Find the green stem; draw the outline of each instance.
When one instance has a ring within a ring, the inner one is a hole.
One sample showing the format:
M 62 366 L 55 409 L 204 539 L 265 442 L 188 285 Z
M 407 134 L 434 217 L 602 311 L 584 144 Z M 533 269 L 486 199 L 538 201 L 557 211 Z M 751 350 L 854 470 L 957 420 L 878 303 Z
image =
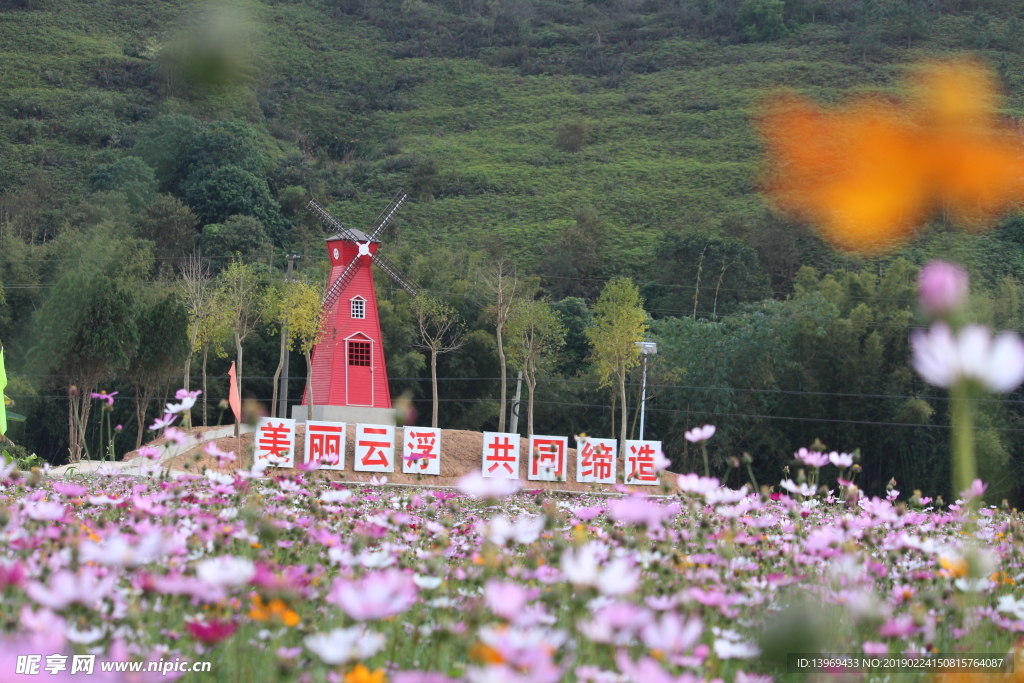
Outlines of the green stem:
M 709 463 L 708 458 L 706 446 L 706 442 L 702 440 L 701 445 L 703 460 L 705 477 L 710 477 Z
M 954 500 L 961 492 L 969 489 L 973 481 L 977 478 L 975 452 L 973 418 L 972 408 L 966 383 L 962 381 L 955 384 L 951 390 L 952 443 L 953 471 L 953 494 Z

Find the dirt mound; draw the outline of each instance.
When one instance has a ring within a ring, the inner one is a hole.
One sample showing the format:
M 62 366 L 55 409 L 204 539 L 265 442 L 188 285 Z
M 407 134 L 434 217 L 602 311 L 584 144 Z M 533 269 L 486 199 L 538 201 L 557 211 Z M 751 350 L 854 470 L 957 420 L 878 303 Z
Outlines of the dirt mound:
M 401 470 L 401 446 L 404 435 L 404 428 L 395 428 L 396 472 L 385 474 L 389 483 L 431 486 L 455 486 L 458 480 L 470 471 L 479 471 L 482 465 L 483 433 L 463 430 L 442 430 L 440 475 L 404 474 Z M 525 490 L 544 489 L 570 491 L 613 491 L 613 486 L 576 482 L 576 449 L 570 448 L 567 455 L 567 482 L 528 481 L 527 476 L 528 439 L 522 437 L 519 476 Z M 203 446 L 197 446 L 174 457 L 169 463 L 171 468 L 196 473 L 203 473 L 206 469 L 228 472 L 241 465 L 241 459 L 223 468 L 219 467 L 217 459 L 203 453 Z M 374 473 L 352 471 L 355 425 L 348 425 L 346 433 L 346 469 L 342 471 L 321 471 L 330 479 L 358 482 L 368 482 Z M 248 432 L 239 438 L 225 437 L 214 440 L 219 449 L 238 453 L 251 453 L 254 435 Z M 305 445 L 305 424 L 298 424 L 296 439 L 296 452 L 301 460 Z M 662 476 L 663 481 L 673 484 L 676 475 L 666 472 Z M 620 456 L 617 473 L 621 478 L 623 462 Z M 147 445 L 160 446 L 166 441 L 161 439 Z M 197 437 L 203 430 L 198 428 L 190 433 Z M 656 492 L 658 487 L 639 487 Z M 129 453 L 125 459 L 135 458 L 136 453 Z M 291 468 L 280 468 L 285 472 L 292 472 Z

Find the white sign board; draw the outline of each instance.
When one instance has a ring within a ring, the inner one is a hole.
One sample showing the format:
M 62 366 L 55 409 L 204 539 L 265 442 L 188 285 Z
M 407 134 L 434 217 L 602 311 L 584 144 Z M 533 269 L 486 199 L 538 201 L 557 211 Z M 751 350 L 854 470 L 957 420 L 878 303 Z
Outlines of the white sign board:
M 616 484 L 616 476 L 617 440 L 588 437 L 583 438 L 577 438 L 577 476 L 576 481 L 580 483 Z
M 567 465 L 568 437 L 532 435 L 529 441 L 528 474 L 528 480 L 541 481 L 563 482 L 567 481 Z
M 394 426 L 365 424 L 357 424 L 355 431 L 354 458 L 354 471 L 394 473 L 395 458 L 394 437 Z
M 343 470 L 345 461 L 346 431 L 346 423 L 315 421 L 307 421 L 306 426 L 304 456 L 304 462 L 308 465 L 317 463 L 322 470 Z
M 276 467 L 295 467 L 295 420 L 291 419 L 260 417 L 257 422 L 254 444 L 255 459 Z
M 656 469 L 656 456 L 662 453 L 662 443 L 658 441 L 625 440 L 625 483 L 631 485 L 659 485 L 659 475 Z
M 483 432 L 482 473 L 483 477 L 514 479 L 519 479 L 520 438 L 518 434 L 487 432 Z
M 437 428 L 421 427 L 405 427 L 403 435 L 403 473 L 415 474 L 440 475 L 441 430 Z

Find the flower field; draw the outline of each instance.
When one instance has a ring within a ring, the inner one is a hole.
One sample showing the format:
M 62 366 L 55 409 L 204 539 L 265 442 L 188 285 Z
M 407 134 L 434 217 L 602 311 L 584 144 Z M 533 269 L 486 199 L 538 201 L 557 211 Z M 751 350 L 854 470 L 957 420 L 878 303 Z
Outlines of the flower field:
M 328 483 L 313 471 L 285 477 L 255 470 L 149 479 L 118 476 L 55 478 L 3 469 L 0 490 L 0 616 L 5 634 L 0 653 L 0 680 L 32 680 L 38 676 L 13 674 L 20 654 L 91 654 L 101 661 L 209 661 L 212 673 L 96 674 L 98 680 L 339 681 L 347 683 L 437 681 L 552 683 L 560 681 L 765 681 L 785 676 L 788 653 L 1009 653 L 1024 625 L 1024 603 L 1015 584 L 1024 579 L 1023 528 L 1017 513 L 963 503 L 946 506 L 891 490 L 887 499 L 864 499 L 844 479 L 848 456 L 798 453 L 811 477 L 798 483 L 786 480 L 773 495 L 721 488 L 716 480 L 690 475 L 679 477 L 677 488 L 655 497 L 625 490 L 618 496 L 513 492 L 508 482 L 466 477 L 464 492 Z M 39 673 L 48 680 L 86 680 L 65 670 Z

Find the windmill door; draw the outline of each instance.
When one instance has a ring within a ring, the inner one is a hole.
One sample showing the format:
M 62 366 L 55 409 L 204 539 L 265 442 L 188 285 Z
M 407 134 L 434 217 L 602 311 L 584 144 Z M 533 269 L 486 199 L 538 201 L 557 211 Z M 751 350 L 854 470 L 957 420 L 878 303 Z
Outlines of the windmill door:
M 346 376 L 347 404 L 354 406 L 373 406 L 373 341 L 365 335 L 358 334 L 346 340 L 347 371 Z

